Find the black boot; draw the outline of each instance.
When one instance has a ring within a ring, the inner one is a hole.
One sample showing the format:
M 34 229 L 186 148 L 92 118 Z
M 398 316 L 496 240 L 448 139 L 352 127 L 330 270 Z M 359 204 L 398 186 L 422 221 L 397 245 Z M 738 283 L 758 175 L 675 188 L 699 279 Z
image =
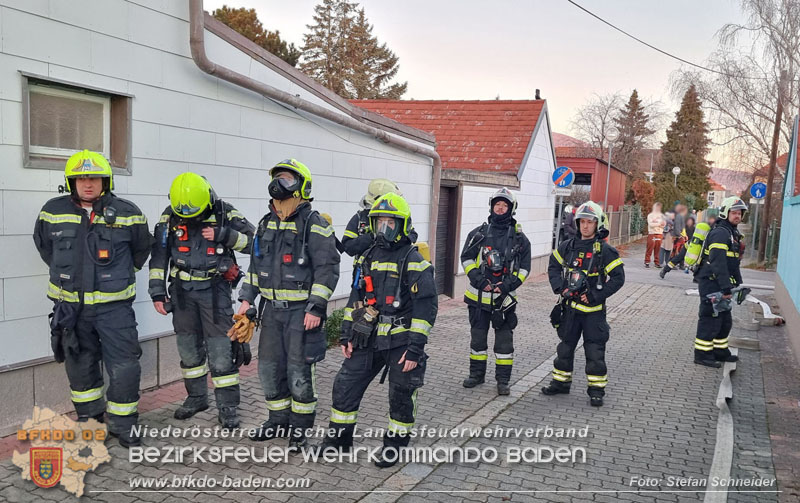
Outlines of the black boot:
M 497 385 L 497 389 L 498 395 L 509 395 L 510 393 L 510 386 L 508 383 L 498 382 Z
M 559 381 L 555 380 L 551 380 L 549 385 L 541 389 L 541 392 L 546 395 L 567 394 L 570 392 L 570 383 L 566 383 Z
M 326 435 L 322 442 L 318 447 L 322 453 L 328 450 L 334 449 L 341 453 L 348 453 L 352 450 L 353 444 L 353 434 L 355 425 L 348 425 L 344 427 L 336 423 L 330 423 L 329 432 L 334 433 Z
M 729 355 L 721 357 L 715 358 L 718 362 L 736 362 L 739 360 L 738 356 L 730 354 Z
M 102 413 L 92 416 L 80 416 L 77 418 L 77 422 L 86 422 L 90 419 L 93 419 L 101 423 L 105 423 L 105 417 L 104 413 Z
M 601 395 L 590 395 L 590 405 L 596 407 L 602 406 L 603 404 L 603 396 Z
M 671 268 L 669 264 L 668 263 L 659 273 L 659 275 L 661 279 L 664 279 L 666 274 L 671 271 L 672 268 Z
M 302 429 L 293 429 L 290 435 L 288 446 L 289 452 L 297 452 L 301 449 L 307 446 L 307 439 Z
M 174 412 L 174 418 L 181 420 L 189 419 L 198 413 L 209 408 L 207 393 L 207 379 L 205 375 L 197 378 L 184 379 L 184 383 L 188 396 L 182 405 Z
M 109 433 L 112 437 L 117 438 L 120 445 L 121 446 L 127 449 L 131 447 L 136 447 L 141 445 L 141 441 L 140 437 L 131 433 L 131 429 L 127 429 L 121 433 L 114 432 L 109 430 Z
M 259 428 L 255 428 L 249 433 L 248 438 L 254 441 L 264 441 L 280 437 L 287 437 L 290 433 L 290 428 L 288 424 L 281 424 L 273 423 L 268 420 L 261 424 Z
M 487 363 L 486 360 L 478 360 L 470 359 L 469 372 L 469 377 L 463 381 L 463 386 L 466 388 L 472 388 L 485 382 L 485 376 Z
M 218 419 L 223 429 L 229 429 L 238 428 L 240 424 L 237 412 L 237 408 L 233 406 L 224 406 L 219 408 L 218 415 Z
M 713 368 L 719 368 L 723 365 L 720 362 L 713 358 L 701 358 L 696 356 L 694 360 L 695 364 L 701 365 Z
M 382 468 L 386 468 L 394 466 L 398 462 L 399 458 L 399 449 L 394 446 L 388 446 L 384 445 L 377 459 L 374 463 L 376 467 Z

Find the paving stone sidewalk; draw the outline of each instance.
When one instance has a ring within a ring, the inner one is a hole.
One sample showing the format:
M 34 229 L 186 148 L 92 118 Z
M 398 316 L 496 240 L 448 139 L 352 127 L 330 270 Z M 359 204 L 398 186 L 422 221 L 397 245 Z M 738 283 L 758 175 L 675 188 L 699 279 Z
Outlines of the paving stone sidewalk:
M 714 452 L 718 410 L 714 404 L 722 372 L 693 365 L 692 356 L 697 298 L 686 296 L 680 288 L 631 281 L 609 301 L 609 317 L 612 330 L 608 348 L 609 383 L 605 407 L 590 408 L 585 390 L 583 349 L 578 349 L 572 394 L 546 398 L 538 390 L 546 384 L 557 339 L 548 319 L 554 297 L 542 277 L 532 279 L 521 290 L 520 322 L 515 334 L 515 359 L 512 396 L 498 397 L 494 386 L 491 359 L 488 383 L 468 391 L 460 385 L 468 368 L 469 332 L 464 304 L 458 298 L 443 304 L 427 350 L 430 356 L 425 385 L 420 392 L 417 427 L 440 428 L 468 425 L 511 427 L 589 427 L 589 438 L 567 439 L 540 438 L 468 439 L 415 439 L 414 445 L 456 445 L 499 448 L 502 457 L 498 462 L 436 465 L 413 463 L 381 471 L 363 459 L 356 464 L 305 463 L 297 456 L 288 463 L 267 463 L 247 467 L 234 462 L 217 465 L 130 463 L 125 450 L 109 442 L 113 461 L 86 476 L 88 499 L 118 503 L 142 501 L 421 501 L 702 501 L 702 493 L 667 493 L 669 477 L 704 479 L 708 474 Z M 734 374 L 734 412 L 737 428 L 736 476 L 774 476 L 766 417 L 763 379 L 757 353 L 745 353 L 740 367 Z M 311 481 L 309 492 L 130 492 L 129 481 L 132 477 L 171 477 L 176 476 L 216 476 L 306 477 Z M 61 489 L 43 490 L 21 480 L 18 468 L 5 461 L 0 464 L 0 501 L 60 501 L 72 498 Z M 544 445 L 586 449 L 586 463 L 527 463 L 510 465 L 502 459 L 508 447 L 538 447 Z M 387 427 L 387 384 L 379 385 L 376 378 L 364 398 L 359 416 L 361 429 Z M 343 357 L 335 347 L 317 369 L 319 400 L 317 424 L 328 425 L 332 381 Z M 266 416 L 258 378 L 252 375 L 242 380 L 242 418 L 244 427 L 257 426 Z M 262 444 L 225 439 L 146 439 L 146 445 L 252 446 L 285 445 L 284 438 Z M 143 414 L 140 422 L 159 428 L 177 423 L 171 416 L 180 401 Z M 217 424 L 213 408 L 188 422 L 205 428 Z M 774 493 L 753 496 L 730 501 L 776 501 Z M 631 478 L 659 483 L 648 487 L 631 486 Z M 380 439 L 362 439 L 358 445 L 379 446 Z M 640 489 L 658 491 L 646 493 L 622 492 Z

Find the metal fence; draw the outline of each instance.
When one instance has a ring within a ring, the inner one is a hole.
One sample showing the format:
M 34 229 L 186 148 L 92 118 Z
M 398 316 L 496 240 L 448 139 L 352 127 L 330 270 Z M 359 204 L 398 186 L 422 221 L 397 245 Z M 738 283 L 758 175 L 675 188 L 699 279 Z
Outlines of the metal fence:
M 634 220 L 639 214 L 639 208 L 628 207 L 621 210 L 608 212 L 610 231 L 608 241 L 613 246 L 617 246 L 635 241 L 641 238 L 643 235 L 640 230 L 632 229 Z

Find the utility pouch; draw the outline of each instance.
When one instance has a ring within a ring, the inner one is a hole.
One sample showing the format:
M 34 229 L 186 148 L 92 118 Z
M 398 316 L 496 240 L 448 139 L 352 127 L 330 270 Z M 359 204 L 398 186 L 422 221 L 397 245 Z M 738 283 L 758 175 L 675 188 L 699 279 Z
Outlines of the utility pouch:
M 564 306 L 562 302 L 560 302 L 555 305 L 551 311 L 550 316 L 550 321 L 551 325 L 555 328 L 559 327 L 563 320 L 564 314 Z

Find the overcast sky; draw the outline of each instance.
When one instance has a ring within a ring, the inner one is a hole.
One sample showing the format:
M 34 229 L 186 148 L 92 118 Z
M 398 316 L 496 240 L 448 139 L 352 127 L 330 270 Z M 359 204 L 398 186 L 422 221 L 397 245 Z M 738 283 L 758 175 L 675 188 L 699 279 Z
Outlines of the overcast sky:
M 670 119 L 679 102 L 669 94 L 669 77 L 681 64 L 638 43 L 605 25 L 563 0 L 492 1 L 480 0 L 365 0 L 360 2 L 374 28 L 373 33 L 400 57 L 399 81 L 409 81 L 405 99 L 493 99 L 498 95 L 504 99 L 532 99 L 537 87 L 547 100 L 554 131 L 569 134 L 569 123 L 577 108 L 594 93 L 622 92 L 627 97 L 635 87 L 643 97 L 662 101 L 670 111 Z M 744 21 L 737 1 L 729 0 L 577 0 L 581 5 L 629 32 L 666 51 L 701 64 L 717 46 L 716 32 L 724 23 Z M 206 0 L 205 9 L 210 11 L 225 4 L 236 7 L 254 7 L 266 29 L 279 30 L 284 38 L 300 47 L 318 0 Z

